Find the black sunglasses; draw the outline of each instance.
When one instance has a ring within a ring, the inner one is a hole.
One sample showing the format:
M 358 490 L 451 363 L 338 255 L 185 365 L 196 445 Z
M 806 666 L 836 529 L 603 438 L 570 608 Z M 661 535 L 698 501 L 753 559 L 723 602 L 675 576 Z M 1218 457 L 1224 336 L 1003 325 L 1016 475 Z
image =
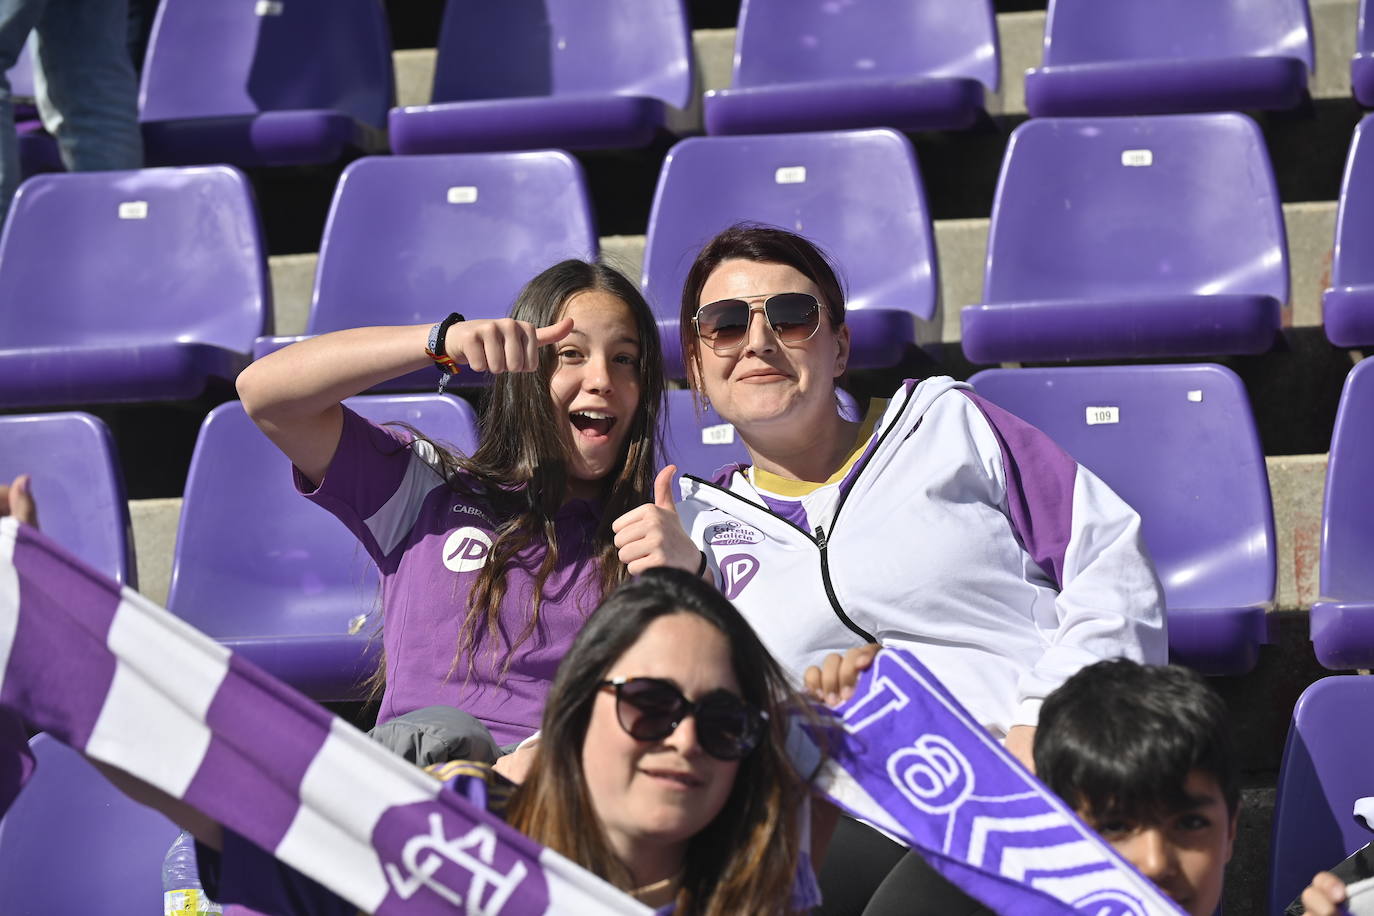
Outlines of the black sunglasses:
M 752 313 L 759 307 L 752 307 L 745 299 L 724 299 L 700 306 L 693 320 L 697 335 L 715 351 L 728 351 L 740 347 L 747 337 Z M 811 338 L 819 327 L 820 302 L 810 294 L 792 292 L 775 294 L 766 298 L 761 307 L 773 332 L 781 342 L 789 344 L 801 343 Z
M 748 755 L 759 743 L 768 715 L 727 690 L 712 690 L 693 704 L 670 682 L 659 678 L 636 677 L 607 679 L 599 682 L 598 687 L 615 689 L 618 721 L 627 734 L 639 741 L 659 741 L 671 735 L 688 716 L 695 716 L 697 740 L 706 753 L 720 760 L 738 760 Z

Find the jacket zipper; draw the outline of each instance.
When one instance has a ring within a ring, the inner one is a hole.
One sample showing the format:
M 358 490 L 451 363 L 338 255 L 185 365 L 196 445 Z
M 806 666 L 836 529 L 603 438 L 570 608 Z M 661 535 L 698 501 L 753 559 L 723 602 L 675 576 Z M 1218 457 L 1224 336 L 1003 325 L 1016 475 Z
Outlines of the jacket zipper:
M 855 623 L 842 608 L 834 591 L 828 567 L 828 539 L 822 525 L 817 524 L 815 531 L 815 541 L 819 549 L 821 565 L 821 574 L 827 597 L 836 616 L 846 627 L 863 639 L 867 643 L 878 642 L 874 637 Z

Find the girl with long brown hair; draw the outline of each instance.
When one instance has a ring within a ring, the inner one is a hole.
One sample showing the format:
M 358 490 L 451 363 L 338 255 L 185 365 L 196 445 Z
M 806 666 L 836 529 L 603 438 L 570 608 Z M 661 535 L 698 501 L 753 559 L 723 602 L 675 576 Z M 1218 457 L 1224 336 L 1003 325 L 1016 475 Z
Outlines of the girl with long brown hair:
M 433 325 L 358 328 L 309 339 L 262 358 L 239 375 L 238 389 L 248 414 L 293 463 L 298 489 L 352 529 L 381 571 L 383 668 L 379 723 L 434 705 L 465 710 L 489 730 L 488 749 L 515 744 L 533 732 L 558 663 L 591 610 L 627 573 L 617 558 L 610 524 L 620 513 L 651 498 L 662 379 L 659 340 L 652 314 L 634 285 L 608 266 L 569 259 L 539 274 L 523 289 L 507 319 L 465 321 L 455 313 Z M 482 414 L 480 444 L 471 456 L 459 455 L 410 430 L 370 424 L 340 402 L 377 384 L 436 363 L 446 371 L 483 371 L 494 375 Z

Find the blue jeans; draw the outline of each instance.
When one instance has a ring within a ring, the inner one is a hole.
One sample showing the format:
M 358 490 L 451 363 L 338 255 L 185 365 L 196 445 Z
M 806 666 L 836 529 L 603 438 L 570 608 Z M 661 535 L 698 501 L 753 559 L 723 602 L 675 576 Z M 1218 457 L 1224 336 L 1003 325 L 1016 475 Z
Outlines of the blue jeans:
M 20 178 L 12 99 L 6 72 L 13 66 L 30 32 L 36 32 L 34 83 L 38 107 L 45 127 L 58 141 L 64 165 L 74 171 L 140 168 L 143 159 L 142 140 L 137 118 L 137 81 L 127 46 L 127 0 L 0 0 L 0 219 L 6 214 Z

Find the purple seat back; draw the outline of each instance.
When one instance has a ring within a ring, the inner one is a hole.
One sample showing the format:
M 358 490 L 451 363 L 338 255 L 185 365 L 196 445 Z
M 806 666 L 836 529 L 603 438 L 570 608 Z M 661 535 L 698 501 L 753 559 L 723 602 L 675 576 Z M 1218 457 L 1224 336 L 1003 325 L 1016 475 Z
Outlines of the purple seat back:
M 247 418 L 240 402 L 228 402 L 211 411 L 201 428 L 187 478 L 167 608 L 208 634 L 237 648 L 251 640 L 261 652 L 249 656 L 298 688 L 324 699 L 342 699 L 337 691 L 352 681 L 352 671 L 335 672 L 332 680 L 322 677 L 319 657 L 311 654 L 324 644 L 352 646 L 348 654 L 355 668 L 378 621 L 375 616 L 359 629 L 354 621 L 378 610 L 380 594 L 376 568 L 351 532 L 325 510 L 313 505 L 295 491 L 289 462 Z M 347 405 L 374 422 L 402 421 L 462 452 L 471 453 L 476 444 L 476 418 L 467 403 L 451 396 L 431 395 L 367 396 L 350 399 Z M 262 653 L 277 649 L 268 664 Z M 349 643 L 350 630 L 357 630 L 356 643 Z
M 521 287 L 539 272 L 565 258 L 595 258 L 599 245 L 580 165 L 560 150 L 535 152 L 363 158 L 351 164 L 341 176 L 327 221 L 318 266 L 309 330 L 310 334 L 366 325 L 423 323 L 457 310 L 469 318 L 505 317 Z
M 146 121 L 222 117 L 291 110 L 333 109 L 380 129 L 393 98 L 393 74 L 389 33 L 383 5 L 373 0 L 262 0 L 258 2 L 206 3 L 201 0 L 161 0 L 145 58 L 140 95 L 141 118 Z
M 795 82 L 888 78 L 903 79 L 918 76 L 974 78 L 995 92 L 999 78 L 997 33 L 993 7 L 985 0 L 867 0 L 861 3 L 835 3 L 828 0 L 742 0 L 732 87 L 743 88 Z
M 1283 56 L 1301 59 L 1310 71 L 1315 67 L 1309 9 L 1306 0 L 1171 0 L 1049 0 L 1044 42 L 1044 66 L 1132 60 L 1194 59 L 1258 56 Z
M 268 320 L 270 308 L 266 263 L 251 189 L 243 173 L 229 166 L 39 175 L 19 188 L 0 240 L 0 338 L 3 348 L 58 347 L 87 344 L 109 347 L 172 342 L 208 344 L 247 355 Z M 91 388 L 99 387 L 99 369 L 91 366 Z
M 165 854 L 180 830 L 161 814 L 126 797 L 79 754 L 45 734 L 37 735 L 29 744 L 39 766 L 0 824 L 0 896 L 7 916 L 38 916 L 44 914 L 98 912 L 106 916 L 145 916 L 163 911 L 161 871 Z
M 663 166 L 648 223 L 642 288 L 659 317 L 676 322 L 683 283 L 696 253 L 717 233 L 740 220 L 768 224 L 798 232 L 823 248 L 835 262 L 848 291 L 847 309 L 903 309 L 924 320 L 934 317 L 938 294 L 935 247 L 923 187 L 911 142 L 895 130 L 877 129 L 761 136 L 692 138 L 674 145 Z
M 1330 449 L 1323 509 L 1323 529 L 1320 559 L 1320 590 L 1323 598 L 1374 601 L 1374 535 L 1374 362 L 1364 360 L 1355 366 L 1346 380 L 1339 406 Z
M 1244 388 L 1232 371 L 1212 364 L 987 370 L 972 377 L 978 393 L 1047 433 L 1087 468 L 1099 476 L 1141 515 L 1144 538 L 1164 587 L 1173 632 L 1178 612 L 1269 607 L 1275 596 L 1276 554 L 1273 513 L 1264 455 Z M 1171 633 L 1171 648 L 1189 660 L 1214 654 L 1209 647 L 1179 643 L 1186 630 Z M 1228 667 L 1221 658 L 1198 667 L 1237 670 L 1253 664 L 1253 657 Z
M 1368 723 L 1374 715 L 1374 678 L 1347 675 L 1326 677 L 1308 686 L 1295 706 L 1278 779 L 1276 803 L 1273 818 L 1268 912 L 1273 916 L 1282 916 L 1287 905 L 1304 890 L 1316 872 L 1327 870 L 1370 841 L 1370 830 L 1351 813 L 1355 800 L 1372 795 L 1371 776 L 1374 772 L 1374 744 L 1369 741 Z
M 436 103 L 506 98 L 563 95 L 626 95 L 656 98 L 679 109 L 687 107 L 693 87 L 691 39 L 682 0 L 603 0 L 590 4 L 582 0 L 504 0 L 498 3 L 471 3 L 464 0 L 448 0 L 439 37 L 432 101 Z
M 1034 119 L 1015 129 L 1003 163 L 991 219 L 983 303 L 1097 299 L 1120 302 L 1132 297 L 1240 293 L 1269 295 L 1286 304 L 1288 296 L 1287 247 L 1279 196 L 1263 139 L 1255 123 L 1243 115 L 1227 113 L 1133 118 Z
M 0 416 L 0 485 L 7 485 L 22 472 L 32 474 L 32 486 L 44 531 L 94 569 L 122 584 L 137 586 L 133 557 L 131 525 L 124 483 L 109 428 L 99 419 L 83 412 Z

